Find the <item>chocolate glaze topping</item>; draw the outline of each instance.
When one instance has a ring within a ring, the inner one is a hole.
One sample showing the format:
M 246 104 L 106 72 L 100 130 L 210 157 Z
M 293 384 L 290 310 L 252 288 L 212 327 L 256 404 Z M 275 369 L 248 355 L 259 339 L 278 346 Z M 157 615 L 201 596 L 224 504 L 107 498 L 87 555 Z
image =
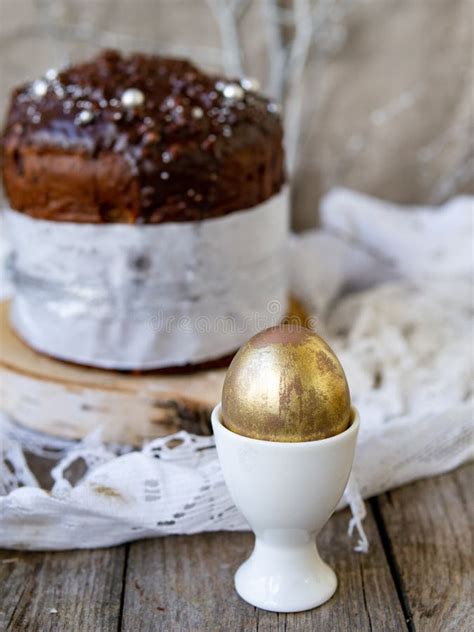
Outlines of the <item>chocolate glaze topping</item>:
M 206 75 L 187 61 L 135 54 L 126 57 L 115 51 L 106 51 L 90 62 L 71 67 L 59 73 L 50 72 L 43 78 L 14 90 L 3 137 L 3 174 L 6 191 L 12 206 L 33 216 L 62 221 L 154 223 L 203 219 L 254 206 L 277 192 L 284 181 L 281 122 L 274 104 L 256 93 L 244 90 L 238 81 Z

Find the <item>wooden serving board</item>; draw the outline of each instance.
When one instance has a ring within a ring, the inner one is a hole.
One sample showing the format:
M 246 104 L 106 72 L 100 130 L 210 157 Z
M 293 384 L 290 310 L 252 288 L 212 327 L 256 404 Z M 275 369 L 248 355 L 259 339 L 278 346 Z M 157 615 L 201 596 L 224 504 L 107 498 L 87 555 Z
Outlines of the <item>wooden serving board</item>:
M 33 351 L 14 332 L 9 324 L 9 304 L 3 301 L 0 305 L 0 408 L 25 427 L 61 438 L 81 439 L 98 427 L 102 427 L 104 441 L 141 446 L 144 441 L 174 433 L 182 429 L 198 434 L 210 434 L 210 411 L 220 399 L 225 369 L 219 369 L 179 375 L 161 375 L 151 372 L 136 374 L 90 368 L 56 360 Z
M 133 445 L 139 447 L 147 440 L 172 434 L 183 429 L 196 434 L 211 435 L 210 412 L 220 399 L 226 369 L 216 369 L 185 374 L 165 374 L 153 371 L 140 374 L 97 369 L 60 361 L 34 351 L 17 336 L 9 325 L 9 302 L 2 302 L 0 306 L 0 409 L 9 414 L 14 421 L 30 429 L 52 436 L 69 439 L 81 439 L 100 426 L 105 442 Z M 292 322 L 306 323 L 307 316 L 299 303 L 292 299 L 288 308 Z

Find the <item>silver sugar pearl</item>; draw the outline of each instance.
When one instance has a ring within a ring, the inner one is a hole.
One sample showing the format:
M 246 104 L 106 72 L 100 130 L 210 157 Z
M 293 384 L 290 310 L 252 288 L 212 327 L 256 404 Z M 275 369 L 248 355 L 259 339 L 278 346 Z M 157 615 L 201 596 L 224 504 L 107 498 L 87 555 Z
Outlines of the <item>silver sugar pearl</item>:
M 164 171 L 162 172 L 161 172 L 160 176 L 162 180 L 168 180 L 169 178 L 170 177 L 168 172 Z
M 32 87 L 32 91 L 35 97 L 41 98 L 41 97 L 45 96 L 48 90 L 48 84 L 45 80 L 41 79 L 38 79 L 33 82 Z
M 63 99 L 64 98 L 66 93 L 62 86 L 59 84 L 55 85 L 54 86 L 54 91 L 56 95 L 59 99 Z
M 75 123 L 79 125 L 85 125 L 91 122 L 94 118 L 94 114 L 89 110 L 81 110 L 83 111 L 79 112 L 75 118 Z
M 215 83 L 215 87 L 217 90 L 222 92 L 225 88 L 227 84 L 224 82 L 220 80 L 219 80 Z
M 267 111 L 271 113 L 278 114 L 282 113 L 281 112 L 281 106 L 278 104 L 273 102 L 269 102 L 267 106 Z
M 92 104 L 90 101 L 81 99 L 82 100 L 78 100 L 76 104 L 77 104 L 78 107 L 81 108 L 88 110 L 92 109 Z
M 238 100 L 242 100 L 245 95 L 245 91 L 240 85 L 236 84 L 227 84 L 223 90 L 223 94 L 225 98 L 229 99 Z
M 257 92 L 260 88 L 260 83 L 257 78 L 246 77 L 241 80 L 241 84 L 244 89 L 248 91 L 255 92 Z
M 48 81 L 53 81 L 57 79 L 58 73 L 56 69 L 52 68 L 51 68 L 46 71 L 45 76 Z
M 204 115 L 204 112 L 202 108 L 198 106 L 196 106 L 192 108 L 191 113 L 193 118 L 197 120 L 202 119 Z
M 138 107 L 144 103 L 145 97 L 144 93 L 140 90 L 135 88 L 129 88 L 123 92 L 121 98 L 121 102 L 123 106 L 127 108 L 131 108 Z

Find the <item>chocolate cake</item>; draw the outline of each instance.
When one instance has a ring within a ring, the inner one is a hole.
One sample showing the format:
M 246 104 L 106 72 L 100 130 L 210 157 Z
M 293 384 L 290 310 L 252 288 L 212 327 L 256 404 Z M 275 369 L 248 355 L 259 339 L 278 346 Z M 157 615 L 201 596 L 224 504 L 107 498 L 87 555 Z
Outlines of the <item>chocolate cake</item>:
M 276 105 L 256 92 L 253 81 L 231 80 L 205 74 L 190 62 L 141 54 L 124 55 L 108 50 L 91 61 L 58 72 L 50 70 L 41 78 L 14 90 L 3 136 L 3 181 L 11 207 L 5 214 L 13 245 L 15 290 L 10 319 L 15 330 L 33 349 L 61 359 L 108 369 L 135 370 L 207 367 L 230 355 L 257 330 L 279 323 L 286 313 L 287 291 L 283 251 L 288 230 L 287 199 L 285 194 L 281 120 Z
M 51 71 L 43 78 L 14 90 L 3 138 L 3 177 L 6 193 L 12 207 L 33 217 L 58 221 L 87 222 L 153 223 L 196 220 L 220 216 L 259 204 L 280 190 L 284 179 L 281 123 L 275 105 L 238 82 L 207 75 L 187 61 L 137 54 L 123 56 L 115 51 L 106 51 L 90 62 L 74 66 L 58 73 Z

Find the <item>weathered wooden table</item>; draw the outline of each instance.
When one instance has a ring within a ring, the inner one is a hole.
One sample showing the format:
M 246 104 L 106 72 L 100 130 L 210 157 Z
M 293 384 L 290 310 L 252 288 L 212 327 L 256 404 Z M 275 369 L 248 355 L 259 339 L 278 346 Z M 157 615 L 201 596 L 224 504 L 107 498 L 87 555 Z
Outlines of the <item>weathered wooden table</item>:
M 333 565 L 339 577 L 339 589 L 330 602 L 312 612 L 284 615 L 260 611 L 241 601 L 233 590 L 233 572 L 252 547 L 252 535 L 245 533 L 224 533 L 174 537 L 138 542 L 109 549 L 52 553 L 0 552 L 0 630 L 16 631 L 107 632 L 111 630 L 185 632 L 300 630 L 330 632 L 342 630 L 379 632 L 406 630 L 433 632 L 462 632 L 474 629 L 474 618 L 471 606 L 472 590 L 472 506 L 470 494 L 474 469 L 468 466 L 447 475 L 413 484 L 369 501 L 365 526 L 371 545 L 369 555 L 354 553 L 346 534 L 349 517 L 347 510 L 333 516 L 321 535 L 320 548 L 325 559 Z

